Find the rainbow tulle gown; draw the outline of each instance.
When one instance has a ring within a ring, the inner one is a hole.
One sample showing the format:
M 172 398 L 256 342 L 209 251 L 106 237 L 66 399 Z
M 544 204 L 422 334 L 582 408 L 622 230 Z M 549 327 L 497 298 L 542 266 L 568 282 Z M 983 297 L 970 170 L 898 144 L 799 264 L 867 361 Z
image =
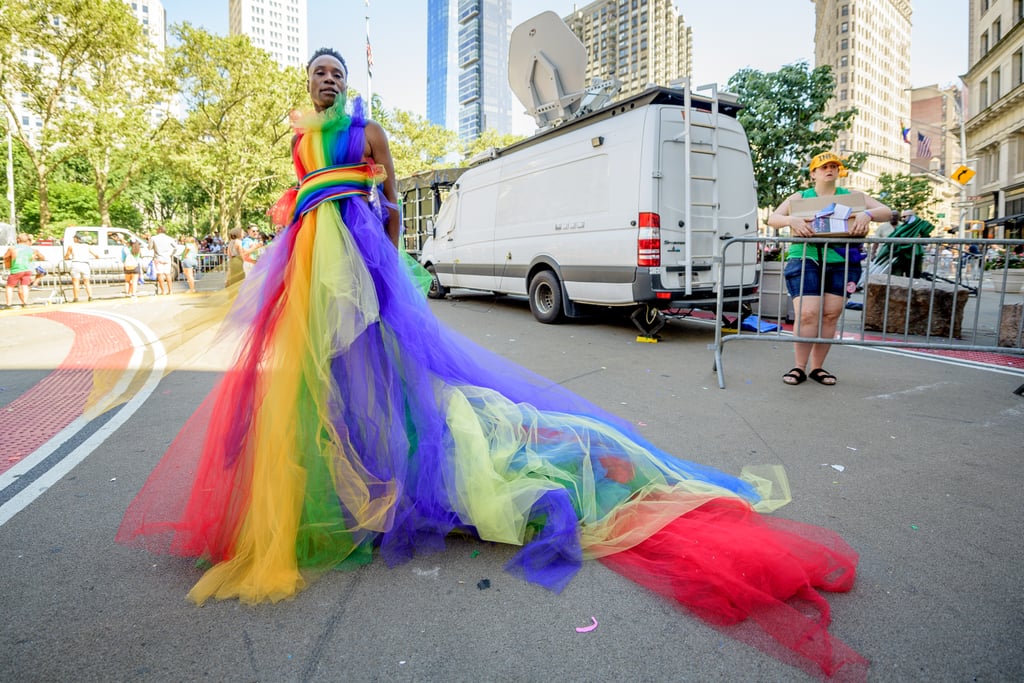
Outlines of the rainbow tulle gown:
M 473 344 L 440 324 L 383 228 L 378 167 L 363 161 L 364 123 L 359 102 L 348 115 L 341 105 L 296 121 L 295 167 L 301 181 L 292 223 L 274 240 L 244 284 L 227 322 L 245 331 L 236 361 L 183 429 L 125 515 L 117 540 L 156 551 L 206 559 L 212 564 L 188 595 L 199 604 L 211 597 L 257 602 L 291 597 L 304 586 L 304 571 L 367 563 L 377 551 L 390 566 L 442 547 L 449 532 L 467 532 L 485 540 L 521 546 L 506 570 L 557 592 L 590 557 L 676 600 L 715 625 L 753 623 L 828 675 L 864 659 L 828 634 L 829 607 L 817 590 L 848 591 L 854 580 L 856 554 L 832 532 L 759 514 L 762 496 L 748 481 L 665 454 L 637 434 L 630 425 L 561 387 Z

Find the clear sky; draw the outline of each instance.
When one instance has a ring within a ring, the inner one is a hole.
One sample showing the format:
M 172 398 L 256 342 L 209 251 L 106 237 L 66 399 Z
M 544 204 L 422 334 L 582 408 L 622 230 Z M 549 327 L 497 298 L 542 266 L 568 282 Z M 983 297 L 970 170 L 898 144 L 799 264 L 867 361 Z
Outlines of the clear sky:
M 345 55 L 350 68 L 350 85 L 365 94 L 367 87 L 364 52 L 367 13 L 370 17 L 370 35 L 374 59 L 372 88 L 388 109 L 399 108 L 425 115 L 426 0 L 370 0 L 368 11 L 365 0 L 308 0 L 310 50 L 331 45 Z M 694 80 L 700 83 L 716 82 L 724 85 L 735 71 L 748 66 L 764 71 L 775 71 L 782 65 L 804 60 L 814 66 L 814 2 L 808 0 L 677 0 L 675 4 L 693 30 Z M 967 68 L 968 0 L 913 0 L 911 85 L 952 84 Z M 218 34 L 227 34 L 228 0 L 163 0 L 169 25 L 187 21 Z M 562 16 L 589 3 L 560 0 L 509 0 L 514 25 L 548 9 Z M 531 120 L 524 116 L 516 124 L 521 134 L 532 131 Z

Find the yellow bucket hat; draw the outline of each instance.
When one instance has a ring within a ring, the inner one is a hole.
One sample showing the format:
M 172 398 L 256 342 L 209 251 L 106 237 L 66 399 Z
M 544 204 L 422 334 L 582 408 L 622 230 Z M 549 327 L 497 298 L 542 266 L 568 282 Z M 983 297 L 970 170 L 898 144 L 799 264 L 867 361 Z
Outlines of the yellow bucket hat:
M 836 163 L 839 167 L 839 177 L 846 177 L 848 172 L 841 158 L 833 152 L 824 152 L 813 157 L 809 165 L 809 173 L 820 167 L 830 163 Z

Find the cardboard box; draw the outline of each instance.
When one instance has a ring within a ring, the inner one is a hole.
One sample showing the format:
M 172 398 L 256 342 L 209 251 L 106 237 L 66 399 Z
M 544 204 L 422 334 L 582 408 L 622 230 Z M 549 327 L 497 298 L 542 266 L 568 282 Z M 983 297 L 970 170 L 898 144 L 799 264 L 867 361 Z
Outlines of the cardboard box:
M 859 192 L 852 192 L 844 195 L 830 195 L 811 198 L 801 198 L 793 199 L 790 203 L 790 214 L 793 216 L 813 219 L 817 213 L 834 204 L 840 204 L 850 207 L 852 215 L 866 210 L 866 194 Z
M 812 221 L 812 229 L 817 233 L 843 233 L 848 232 L 848 222 L 853 212 L 852 207 L 838 203 L 833 203 L 816 213 Z

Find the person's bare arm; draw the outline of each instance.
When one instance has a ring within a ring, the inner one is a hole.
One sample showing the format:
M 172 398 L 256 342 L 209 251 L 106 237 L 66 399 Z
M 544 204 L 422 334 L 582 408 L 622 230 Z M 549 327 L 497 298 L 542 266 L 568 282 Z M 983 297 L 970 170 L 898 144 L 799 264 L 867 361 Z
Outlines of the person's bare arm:
M 866 200 L 866 209 L 865 213 L 869 214 L 870 221 L 877 222 L 890 222 L 893 212 L 888 206 L 883 204 L 873 197 L 868 196 Z
M 781 203 L 770 216 L 768 220 L 768 226 L 776 228 L 790 227 L 792 236 L 797 237 L 813 237 L 815 234 L 811 226 L 811 222 L 809 219 L 791 216 L 791 200 L 801 197 L 799 193 L 795 193 Z
M 13 259 L 13 248 L 9 248 L 4 254 L 3 259 L 4 263 L 4 267 L 9 270 L 11 266 Z
M 370 158 L 377 164 L 384 167 L 387 175 L 383 183 L 383 193 L 388 202 L 398 207 L 397 186 L 393 161 L 389 148 L 386 133 L 380 125 L 372 121 L 368 121 L 365 129 Z M 389 207 L 386 228 L 389 238 L 396 247 L 398 247 L 401 231 L 401 221 L 398 209 Z

